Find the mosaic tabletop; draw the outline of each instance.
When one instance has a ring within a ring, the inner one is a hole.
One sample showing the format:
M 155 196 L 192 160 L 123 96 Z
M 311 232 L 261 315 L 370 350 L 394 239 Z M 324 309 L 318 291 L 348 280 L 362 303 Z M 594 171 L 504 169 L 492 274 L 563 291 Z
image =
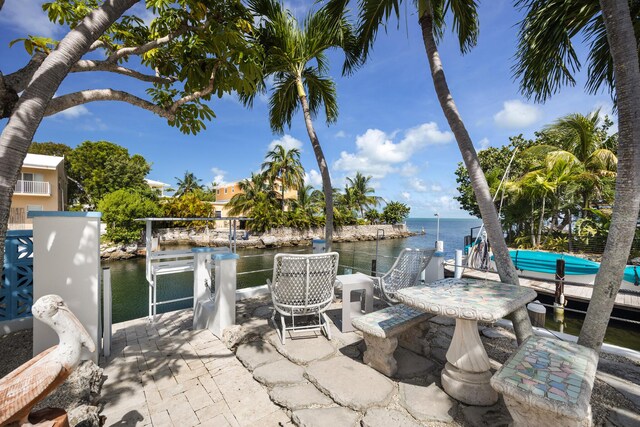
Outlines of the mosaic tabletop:
M 581 418 L 587 414 L 598 358 L 595 351 L 579 345 L 550 338 L 532 336 L 526 341 L 518 352 L 514 354 L 492 378 L 491 385 L 499 392 L 522 402 L 574 418 Z
M 391 337 L 405 329 L 422 322 L 426 320 L 431 316 L 429 313 L 409 307 L 403 304 L 393 306 L 358 317 L 351 321 L 354 327 L 368 334 L 382 338 Z
M 451 278 L 441 280 L 425 285 L 416 286 L 400 290 L 395 295 L 398 300 L 407 305 L 433 314 L 469 320 L 496 321 L 536 298 L 536 292 L 528 288 L 489 280 L 466 278 L 457 279 Z

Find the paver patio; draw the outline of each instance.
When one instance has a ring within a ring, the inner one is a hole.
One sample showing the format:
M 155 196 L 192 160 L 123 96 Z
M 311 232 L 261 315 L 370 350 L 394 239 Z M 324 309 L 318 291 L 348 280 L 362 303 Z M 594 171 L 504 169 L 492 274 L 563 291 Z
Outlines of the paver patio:
M 428 347 L 429 359 L 399 347 L 397 356 L 401 375 L 391 380 L 361 362 L 364 349 L 362 336 L 355 332 L 342 333 L 332 324 L 332 342 L 317 333 L 298 333 L 283 346 L 267 320 L 269 300 L 263 297 L 238 303 L 237 314 L 238 323 L 224 339 L 233 351 L 207 330 L 191 331 L 192 310 L 185 310 L 159 315 L 155 323 L 140 319 L 114 325 L 112 357 L 101 362 L 107 376 L 102 392 L 106 425 L 157 426 L 332 426 L 420 426 L 463 425 L 482 426 L 506 424 L 512 421 L 502 401 L 490 407 L 472 407 L 455 401 L 442 391 L 439 375 L 454 327 L 446 318 L 434 317 L 428 321 L 428 338 L 420 345 Z M 515 349 L 515 342 L 505 330 L 496 338 L 482 338 L 495 344 L 488 351 L 494 369 L 501 365 L 494 360 L 504 358 Z M 601 418 L 623 420 L 636 408 L 625 404 L 606 413 L 595 404 L 593 414 L 602 413 Z M 340 316 L 339 303 L 328 314 L 336 324 Z M 634 425 L 622 422 L 614 425 Z

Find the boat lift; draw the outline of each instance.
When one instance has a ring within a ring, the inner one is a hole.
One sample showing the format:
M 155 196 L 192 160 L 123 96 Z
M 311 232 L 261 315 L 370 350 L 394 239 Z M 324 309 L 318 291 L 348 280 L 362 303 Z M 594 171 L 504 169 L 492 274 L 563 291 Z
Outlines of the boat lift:
M 195 268 L 194 250 L 175 250 L 157 251 L 153 242 L 152 231 L 154 222 L 195 221 L 229 221 L 229 247 L 213 248 L 208 252 L 213 255 L 217 253 L 235 253 L 237 248 L 237 221 L 250 220 L 252 218 L 244 217 L 193 218 L 170 217 L 168 218 L 139 218 L 135 221 L 145 221 L 145 241 L 146 253 L 145 276 L 149 285 L 148 310 L 148 317 L 150 321 L 154 321 L 157 314 L 157 306 L 166 304 L 194 299 L 194 309 L 196 302 L 195 297 L 187 297 L 157 302 L 157 280 L 158 276 L 174 274 L 185 272 L 194 272 Z M 211 277 L 215 277 L 215 268 L 213 276 L 210 273 L 214 265 L 210 254 L 206 261 L 206 268 Z M 210 290 L 213 295 L 213 286 L 215 282 L 210 280 Z

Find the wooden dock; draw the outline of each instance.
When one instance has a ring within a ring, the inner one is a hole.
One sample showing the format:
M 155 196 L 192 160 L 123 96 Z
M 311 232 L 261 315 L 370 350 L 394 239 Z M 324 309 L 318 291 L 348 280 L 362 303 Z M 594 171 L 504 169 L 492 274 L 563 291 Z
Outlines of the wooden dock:
M 615 308 L 640 312 L 640 292 L 636 293 L 626 291 L 620 291 L 616 297 L 615 304 Z M 587 285 L 576 285 L 564 284 L 564 290 L 565 298 L 569 300 L 574 300 L 589 304 L 592 293 L 592 287 Z M 531 288 L 540 293 L 553 296 L 555 295 L 555 284 L 549 282 L 520 278 L 520 285 Z M 463 277 L 467 277 L 500 281 L 499 277 L 497 273 L 479 271 L 466 268 L 463 271 Z M 450 264 L 445 264 L 445 272 L 449 273 L 453 276 L 454 267 Z

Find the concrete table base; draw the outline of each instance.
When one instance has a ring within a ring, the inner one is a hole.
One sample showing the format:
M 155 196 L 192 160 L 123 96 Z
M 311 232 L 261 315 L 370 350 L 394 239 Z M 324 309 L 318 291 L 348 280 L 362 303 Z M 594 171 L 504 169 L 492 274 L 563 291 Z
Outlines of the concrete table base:
M 457 318 L 456 326 L 450 346 L 446 356 L 447 362 L 441 376 L 443 388 L 452 397 L 464 403 L 472 405 L 487 406 L 495 404 L 498 399 L 498 394 L 490 385 L 491 376 L 489 359 L 478 332 L 477 321 Z
M 397 337 L 383 338 L 376 337 L 368 334 L 364 334 L 364 338 L 367 348 L 363 356 L 364 363 L 375 369 L 388 377 L 394 376 L 397 371 L 397 362 L 394 356 L 398 343 Z

